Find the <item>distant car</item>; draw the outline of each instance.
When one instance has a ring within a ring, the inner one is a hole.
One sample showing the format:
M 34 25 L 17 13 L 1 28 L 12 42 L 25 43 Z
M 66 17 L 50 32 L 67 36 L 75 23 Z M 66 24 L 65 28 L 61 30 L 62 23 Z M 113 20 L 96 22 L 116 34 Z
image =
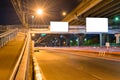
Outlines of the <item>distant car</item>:
M 39 50 L 34 50 L 34 52 L 39 52 Z

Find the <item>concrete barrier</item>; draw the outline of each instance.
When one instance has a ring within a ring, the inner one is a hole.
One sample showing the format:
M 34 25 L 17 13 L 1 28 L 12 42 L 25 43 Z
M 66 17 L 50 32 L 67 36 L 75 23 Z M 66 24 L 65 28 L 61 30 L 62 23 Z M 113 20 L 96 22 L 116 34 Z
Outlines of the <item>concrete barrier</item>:
M 29 32 L 27 36 L 25 39 L 25 40 L 22 50 L 18 59 L 15 65 L 12 73 L 9 79 L 10 80 L 25 80 L 26 76 L 27 68 L 28 63 L 28 59 L 29 55 L 28 57 L 29 51 L 29 39 L 30 41 Z

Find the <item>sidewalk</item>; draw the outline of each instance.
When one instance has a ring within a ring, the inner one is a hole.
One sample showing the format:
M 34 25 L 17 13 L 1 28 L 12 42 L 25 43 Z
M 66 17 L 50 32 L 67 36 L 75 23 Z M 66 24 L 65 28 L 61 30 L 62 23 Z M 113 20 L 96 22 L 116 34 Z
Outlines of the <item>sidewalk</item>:
M 24 44 L 25 34 L 21 32 L 19 32 L 17 36 L 12 40 L 7 43 L 4 47 L 0 48 L 0 80 L 9 80 L 9 78 L 13 70 L 15 64 L 20 54 L 23 44 Z

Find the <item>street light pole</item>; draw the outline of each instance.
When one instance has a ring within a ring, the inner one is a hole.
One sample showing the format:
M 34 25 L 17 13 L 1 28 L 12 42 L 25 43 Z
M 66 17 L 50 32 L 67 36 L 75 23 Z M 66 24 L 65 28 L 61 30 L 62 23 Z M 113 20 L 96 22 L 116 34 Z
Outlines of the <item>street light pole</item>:
M 33 28 L 34 24 L 34 20 L 35 16 L 33 14 L 32 16 L 32 25 L 31 25 Z

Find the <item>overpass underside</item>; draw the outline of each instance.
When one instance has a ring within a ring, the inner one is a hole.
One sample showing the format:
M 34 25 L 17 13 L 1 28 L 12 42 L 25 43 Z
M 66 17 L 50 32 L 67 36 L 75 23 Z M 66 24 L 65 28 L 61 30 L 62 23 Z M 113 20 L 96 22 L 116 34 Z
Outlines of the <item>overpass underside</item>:
M 119 4 L 120 6 L 120 1 L 118 0 L 82 0 L 80 4 L 72 11 L 61 21 L 68 21 L 70 25 L 83 25 L 87 24 L 85 22 L 85 18 L 88 17 L 102 17 L 109 18 L 109 25 L 111 26 L 115 25 L 114 18 L 114 17 L 119 16 L 120 16 L 120 8 Z

